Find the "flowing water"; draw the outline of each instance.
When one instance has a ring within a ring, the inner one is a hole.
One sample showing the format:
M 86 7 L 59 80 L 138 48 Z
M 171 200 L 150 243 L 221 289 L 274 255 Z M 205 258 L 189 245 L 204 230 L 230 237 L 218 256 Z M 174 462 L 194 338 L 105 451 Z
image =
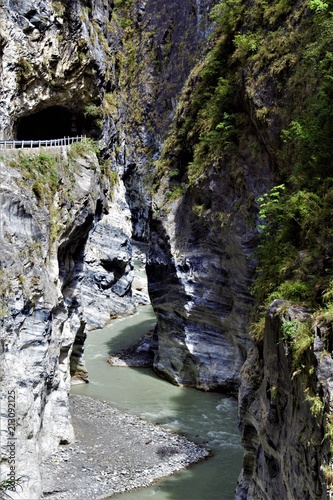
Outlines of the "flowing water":
M 85 395 L 108 402 L 113 406 L 128 413 L 133 413 L 185 435 L 189 439 L 210 449 L 214 455 L 206 460 L 157 483 L 150 487 L 118 495 L 119 500 L 135 500 L 151 498 L 157 500 L 233 500 L 237 478 L 241 468 L 242 450 L 237 425 L 237 404 L 235 400 L 214 392 L 204 392 L 189 388 L 177 387 L 158 377 L 151 369 L 141 368 L 113 367 L 106 362 L 108 355 L 129 346 L 153 327 L 155 319 L 151 306 L 142 306 L 134 316 L 115 321 L 107 328 L 89 333 L 85 345 L 85 356 L 90 384 L 73 386 L 72 393 Z

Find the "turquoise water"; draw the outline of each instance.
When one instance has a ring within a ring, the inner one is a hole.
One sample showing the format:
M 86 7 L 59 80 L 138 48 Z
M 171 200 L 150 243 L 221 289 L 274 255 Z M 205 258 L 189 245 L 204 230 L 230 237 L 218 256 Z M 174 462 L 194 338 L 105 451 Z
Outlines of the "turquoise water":
M 155 320 L 151 306 L 144 306 L 133 316 L 119 320 L 114 320 L 108 328 L 88 333 L 85 350 L 85 356 L 90 384 L 73 386 L 72 393 L 85 395 L 109 402 L 118 409 L 141 416 L 151 421 L 181 433 L 196 443 L 203 444 L 215 454 L 205 461 L 191 467 L 157 483 L 150 487 L 112 497 L 120 500 L 153 498 L 155 500 L 228 500 L 234 499 L 234 491 L 240 470 L 243 451 L 237 427 L 237 404 L 235 400 L 217 393 L 199 391 L 189 388 L 177 387 L 158 377 L 151 369 L 141 368 L 113 367 L 106 362 L 108 355 L 132 344 L 145 333 L 153 328 Z

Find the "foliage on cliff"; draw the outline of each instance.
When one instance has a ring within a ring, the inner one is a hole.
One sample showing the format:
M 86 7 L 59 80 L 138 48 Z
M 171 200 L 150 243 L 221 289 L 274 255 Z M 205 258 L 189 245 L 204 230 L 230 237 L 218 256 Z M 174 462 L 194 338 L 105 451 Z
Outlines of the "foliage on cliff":
M 277 298 L 322 305 L 333 293 L 333 275 L 331 263 L 333 252 L 331 211 L 333 192 L 333 144 L 331 138 L 331 125 L 333 117 L 332 81 L 333 77 L 333 5 L 317 0 L 294 2 L 278 0 L 269 3 L 258 0 L 245 3 L 238 0 L 230 0 L 216 5 L 212 12 L 216 27 L 210 43 L 210 50 L 203 62 L 194 69 L 180 101 L 173 129 L 166 143 L 158 165 L 160 174 L 169 176 L 169 189 L 178 196 L 190 186 L 203 181 L 210 168 L 235 168 L 244 147 L 259 161 L 262 149 L 268 152 L 278 186 L 259 200 L 259 222 L 260 244 L 257 256 L 259 263 L 257 280 L 254 289 L 258 302 L 262 304 Z M 250 133 L 254 128 L 256 139 Z
M 333 115 L 332 82 L 333 74 L 333 26 L 332 13 L 329 4 L 311 1 L 308 6 L 298 32 L 299 45 L 296 54 L 297 58 L 294 64 L 294 69 L 289 71 L 286 81 L 287 114 L 288 124 L 281 132 L 282 145 L 277 154 L 280 175 L 285 183 L 285 189 L 277 195 L 272 191 L 261 201 L 261 215 L 264 211 L 266 226 L 263 231 L 259 252 L 260 266 L 256 289 L 259 299 L 280 297 L 321 306 L 332 298 L 332 259 L 333 255 L 331 210 L 333 191 L 333 146 L 331 138 L 331 126 Z

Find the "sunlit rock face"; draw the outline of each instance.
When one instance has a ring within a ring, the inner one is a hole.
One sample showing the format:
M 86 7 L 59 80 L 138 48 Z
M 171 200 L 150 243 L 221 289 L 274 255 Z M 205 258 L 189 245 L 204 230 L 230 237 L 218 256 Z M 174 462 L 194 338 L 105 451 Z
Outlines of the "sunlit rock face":
M 73 202 L 63 203 L 60 191 L 50 207 L 32 192 L 30 181 L 23 176 L 20 169 L 8 165 L 8 158 L 1 162 L 1 227 L 0 238 L 2 251 L 1 260 L 1 398 L 2 417 L 1 428 L 2 436 L 1 443 L 4 462 L 1 468 L 3 480 L 9 468 L 6 442 L 9 438 L 7 417 L 11 410 L 8 406 L 8 393 L 15 394 L 16 442 L 16 477 L 24 476 L 28 478 L 21 487 L 25 498 L 39 498 L 41 493 L 38 464 L 42 457 L 56 448 L 60 442 L 70 442 L 73 438 L 67 401 L 70 382 L 69 363 L 76 334 L 84 325 L 80 295 L 80 258 L 94 220 L 97 201 L 101 195 L 99 183 L 97 158 L 91 157 L 85 164 L 84 172 L 76 165 L 75 177 L 78 181 L 73 191 Z M 57 170 L 64 175 L 61 163 Z M 63 176 L 64 186 L 69 181 Z M 85 178 L 85 185 L 80 181 Z M 58 238 L 54 239 L 55 230 Z
M 86 325 L 89 330 L 103 327 L 114 317 L 127 315 L 135 312 L 135 306 L 132 298 L 131 287 L 134 276 L 133 266 L 131 262 L 132 255 L 131 238 L 131 215 L 125 200 L 125 190 L 123 184 L 119 184 L 114 192 L 112 201 L 107 212 L 97 220 L 89 235 L 85 251 L 84 264 L 84 277 L 81 285 L 82 295 L 82 303 Z
M 116 196 L 106 204 L 104 188 L 109 187 L 102 178 L 96 154 L 90 153 L 68 163 L 67 153 L 62 150 L 62 158 L 57 160 L 56 166 L 59 177 L 58 191 L 52 199 L 35 193 L 32 180 L 24 176 L 16 152 L 11 160 L 8 154 L 0 164 L 2 181 L 0 190 L 1 294 L 1 352 L 2 420 L 1 424 L 3 461 L 1 465 L 2 480 L 8 473 L 10 463 L 6 443 L 9 437 L 7 424 L 11 409 L 8 405 L 8 393 L 15 393 L 16 438 L 16 477 L 24 476 L 29 479 L 21 485 L 25 498 L 40 498 L 41 490 L 38 465 L 44 456 L 55 450 L 59 443 L 68 443 L 74 438 L 68 408 L 68 394 L 72 377 L 76 382 L 88 379 L 83 360 L 84 342 L 87 329 L 106 325 L 112 316 L 131 313 L 135 310 L 130 288 L 133 277 L 131 259 L 129 211 L 124 201 L 120 203 L 122 188 L 119 183 L 118 190 L 120 198 Z
M 106 27 L 112 13 L 112 4 L 95 0 L 89 8 L 76 1 L 66 3 L 47 1 L 34 2 L 26 1 L 14 2 L 6 0 L 1 5 L 1 81 L 0 100 L 1 104 L 0 139 L 28 139 L 27 130 L 21 122 L 28 116 L 43 112 L 52 107 L 61 108 L 70 115 L 71 124 L 63 124 L 62 136 L 67 135 L 87 134 L 94 137 L 98 133 L 91 117 L 87 112 L 87 106 L 100 103 L 106 83 L 105 75 L 107 66 L 111 69 L 113 62 L 112 57 L 106 51 L 108 40 L 113 36 Z M 34 124 L 37 130 L 28 132 L 38 139 L 44 139 L 45 129 L 49 128 L 50 136 L 56 131 L 54 125 L 49 124 L 47 113 Z M 108 128 L 113 128 L 112 120 L 108 120 Z

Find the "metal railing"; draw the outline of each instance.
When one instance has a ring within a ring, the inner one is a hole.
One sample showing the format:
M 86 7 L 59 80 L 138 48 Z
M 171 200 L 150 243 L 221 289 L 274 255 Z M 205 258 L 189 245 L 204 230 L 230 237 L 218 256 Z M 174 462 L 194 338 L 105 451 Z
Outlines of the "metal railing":
M 66 137 L 57 139 L 41 140 L 23 140 L 19 141 L 15 140 L 0 140 L 0 149 L 18 149 L 29 148 L 54 147 L 69 146 L 75 142 L 79 142 L 87 138 L 84 136 L 77 136 L 75 137 Z

